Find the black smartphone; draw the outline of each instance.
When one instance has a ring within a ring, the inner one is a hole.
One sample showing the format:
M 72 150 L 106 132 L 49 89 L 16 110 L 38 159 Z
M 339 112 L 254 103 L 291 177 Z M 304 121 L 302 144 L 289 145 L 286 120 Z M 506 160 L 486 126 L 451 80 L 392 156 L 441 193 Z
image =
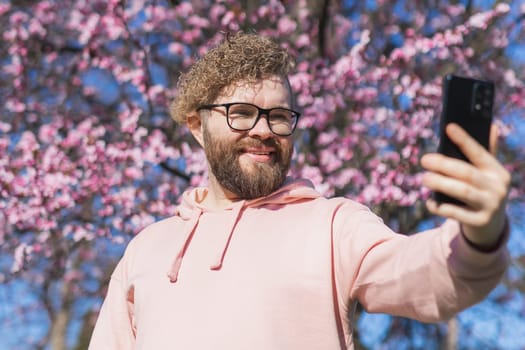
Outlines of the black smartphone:
M 469 161 L 456 145 L 449 139 L 445 132 L 446 125 L 450 123 L 455 123 L 459 125 L 464 129 L 476 140 L 487 149 L 489 148 L 489 141 L 490 129 L 493 117 L 493 111 L 494 95 L 495 91 L 494 84 L 490 81 L 481 80 L 449 74 L 444 77 L 442 87 L 442 110 L 439 134 L 440 140 L 438 148 L 438 152 L 448 156 Z M 465 205 L 460 201 L 437 191 L 434 195 L 435 200 L 440 203 L 446 202 L 461 205 Z

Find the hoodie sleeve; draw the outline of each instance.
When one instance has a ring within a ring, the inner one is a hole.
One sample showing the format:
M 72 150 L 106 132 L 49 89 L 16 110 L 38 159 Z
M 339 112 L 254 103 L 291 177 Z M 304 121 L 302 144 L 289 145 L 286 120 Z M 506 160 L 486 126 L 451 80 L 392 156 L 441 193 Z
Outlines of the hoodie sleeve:
M 364 209 L 350 214 L 347 212 L 336 226 L 336 275 L 339 291 L 347 303 L 351 300 L 358 300 L 368 312 L 386 313 L 416 319 L 423 322 L 435 322 L 448 319 L 458 312 L 482 300 L 499 282 L 508 264 L 509 259 L 505 246 L 506 238 L 499 248 L 488 253 L 481 252 L 468 243 L 460 232 L 459 223 L 449 219 L 440 227 L 409 236 L 393 233 L 376 215 Z M 504 234 L 508 237 L 508 228 Z
M 134 294 L 133 287 L 128 287 L 127 279 L 126 266 L 127 255 L 126 254 L 118 264 L 111 277 L 107 294 L 101 309 L 92 337 L 90 341 L 89 350 L 96 350 L 133 349 L 135 340 L 134 317 Z

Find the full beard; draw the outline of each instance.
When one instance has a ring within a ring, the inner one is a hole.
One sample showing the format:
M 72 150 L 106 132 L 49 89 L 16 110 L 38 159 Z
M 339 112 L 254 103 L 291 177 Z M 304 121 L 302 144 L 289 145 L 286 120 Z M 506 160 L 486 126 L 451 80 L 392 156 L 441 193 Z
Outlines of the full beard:
M 284 182 L 290 166 L 292 151 L 291 147 L 285 150 L 276 139 L 261 140 L 252 138 L 244 138 L 233 144 L 215 140 L 205 126 L 203 133 L 205 153 L 212 173 L 220 185 L 237 196 L 242 199 L 252 199 L 266 196 L 278 189 Z M 243 170 L 239 161 L 239 157 L 242 153 L 242 150 L 247 147 L 261 147 L 262 145 L 274 148 L 273 156 L 273 162 L 267 163 L 252 162 L 252 169 Z

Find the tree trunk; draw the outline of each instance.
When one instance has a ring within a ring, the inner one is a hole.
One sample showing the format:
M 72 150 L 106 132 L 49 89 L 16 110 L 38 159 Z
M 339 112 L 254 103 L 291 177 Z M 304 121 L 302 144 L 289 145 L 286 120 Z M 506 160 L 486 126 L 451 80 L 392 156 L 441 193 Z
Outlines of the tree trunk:
M 80 332 L 78 336 L 76 344 L 73 350 L 84 350 L 88 348 L 94 326 L 93 321 L 98 317 L 98 311 L 92 310 L 86 313 L 82 319 L 82 324 Z
M 458 334 L 458 324 L 457 317 L 452 317 L 447 323 L 447 329 L 448 327 L 446 345 L 446 350 L 456 350 L 457 348 Z
M 66 343 L 66 336 L 67 326 L 69 322 L 70 314 L 69 310 L 62 309 L 57 313 L 51 328 L 51 334 L 50 338 L 51 348 L 54 350 L 67 350 Z
M 51 319 L 52 321 L 50 333 L 50 345 L 53 350 L 67 350 L 66 337 L 67 329 L 71 318 L 72 296 L 72 280 L 63 280 L 61 287 L 61 299 L 62 303 L 60 308 L 56 312 Z

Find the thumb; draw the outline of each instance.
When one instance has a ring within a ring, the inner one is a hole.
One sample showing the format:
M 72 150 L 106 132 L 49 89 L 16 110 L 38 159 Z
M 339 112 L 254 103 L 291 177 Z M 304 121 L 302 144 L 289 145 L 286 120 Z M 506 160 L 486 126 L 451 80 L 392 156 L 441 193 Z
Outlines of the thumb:
M 492 155 L 496 157 L 498 146 L 498 140 L 500 135 L 500 131 L 498 126 L 494 122 L 491 126 L 489 140 L 489 149 Z

